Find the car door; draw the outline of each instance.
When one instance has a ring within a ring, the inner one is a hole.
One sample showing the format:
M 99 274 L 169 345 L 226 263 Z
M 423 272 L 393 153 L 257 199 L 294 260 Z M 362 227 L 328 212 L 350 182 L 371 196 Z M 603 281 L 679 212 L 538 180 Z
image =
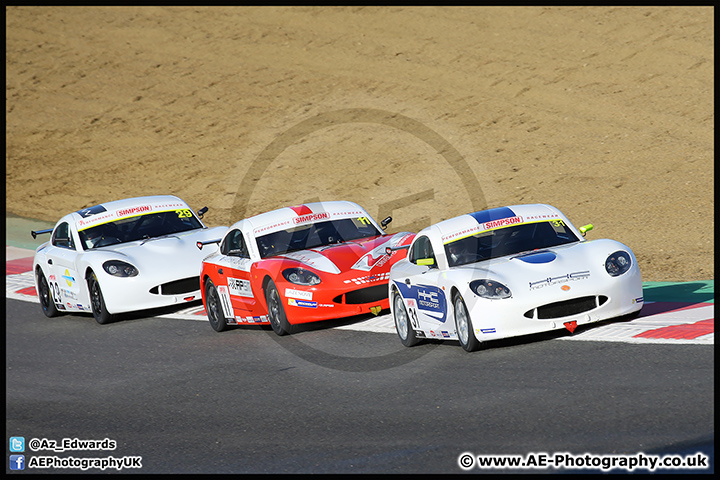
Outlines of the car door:
M 48 282 L 53 294 L 53 298 L 57 307 L 61 310 L 82 310 L 81 290 L 83 286 L 81 276 L 77 270 L 76 263 L 79 253 L 76 248 L 77 243 L 74 239 L 68 222 L 61 222 L 52 233 L 51 246 L 46 254 L 47 268 L 49 273 Z
M 452 326 L 447 324 L 448 304 L 445 293 L 439 285 L 439 278 L 440 272 L 430 239 L 426 236 L 420 236 L 414 242 L 408 254 L 409 263 L 403 262 L 400 278 L 396 281 L 396 285 L 405 299 L 411 322 L 414 328 L 442 336 L 453 330 Z
M 236 229 L 228 233 L 220 246 L 221 259 L 217 262 L 220 267 L 218 271 L 219 284 L 217 288 L 221 296 L 227 295 L 236 315 L 241 317 L 254 309 L 256 303 L 250 280 L 250 271 L 252 262 L 242 230 Z

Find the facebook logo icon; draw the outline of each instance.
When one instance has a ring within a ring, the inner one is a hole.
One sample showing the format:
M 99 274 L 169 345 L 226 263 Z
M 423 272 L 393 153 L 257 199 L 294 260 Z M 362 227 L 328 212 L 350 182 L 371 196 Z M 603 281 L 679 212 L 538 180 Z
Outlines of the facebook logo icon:
M 10 455 L 9 462 L 9 466 L 10 470 L 24 470 L 25 466 L 25 455 Z

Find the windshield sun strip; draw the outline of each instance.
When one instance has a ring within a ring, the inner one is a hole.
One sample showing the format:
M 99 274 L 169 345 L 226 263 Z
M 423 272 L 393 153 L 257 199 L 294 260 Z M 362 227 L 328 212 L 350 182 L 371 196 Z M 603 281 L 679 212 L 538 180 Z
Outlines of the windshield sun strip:
M 482 230 L 474 231 L 465 235 L 443 242 L 443 245 L 447 245 L 466 238 L 488 232 L 504 229 L 511 228 L 523 225 L 527 225 L 537 223 L 541 223 L 555 221 L 561 221 L 565 225 L 567 225 L 563 219 L 559 218 L 549 218 L 551 219 L 536 220 L 532 221 L 515 223 L 511 225 L 500 226 Z
M 122 221 L 138 217 L 154 214 L 173 212 L 176 212 L 180 210 L 187 210 L 191 212 L 193 211 L 187 207 L 183 209 L 174 209 L 160 210 L 140 213 L 135 215 L 130 215 L 113 218 L 103 222 L 91 224 L 91 225 L 82 228 L 78 228 L 77 231 L 80 232 L 96 227 L 108 224 L 113 222 Z

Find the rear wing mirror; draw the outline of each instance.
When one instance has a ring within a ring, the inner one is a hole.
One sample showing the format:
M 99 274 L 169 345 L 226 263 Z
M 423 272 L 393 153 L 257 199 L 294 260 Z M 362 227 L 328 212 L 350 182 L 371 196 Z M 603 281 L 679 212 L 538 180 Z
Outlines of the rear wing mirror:
M 31 231 L 31 235 L 34 240 L 39 234 L 45 234 L 50 233 L 54 230 L 52 229 L 43 229 L 45 230 Z
M 381 221 L 381 225 L 383 229 L 383 230 L 387 229 L 387 225 L 392 221 L 392 217 L 390 216 L 387 217 Z
M 196 245 L 199 250 L 202 250 L 205 245 L 216 243 L 220 243 L 222 239 L 213 239 L 215 240 L 202 241 L 198 241 L 197 240 Z
M 209 210 L 207 206 L 204 207 L 197 211 L 197 214 L 200 219 L 202 219 L 205 213 Z

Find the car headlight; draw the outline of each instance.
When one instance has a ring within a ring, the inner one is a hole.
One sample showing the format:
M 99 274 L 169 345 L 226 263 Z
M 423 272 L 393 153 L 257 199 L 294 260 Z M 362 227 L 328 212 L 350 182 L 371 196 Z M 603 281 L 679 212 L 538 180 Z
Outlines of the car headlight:
M 493 280 L 482 279 L 480 280 L 475 280 L 470 283 L 470 287 L 475 294 L 483 298 L 492 299 L 502 299 L 511 297 L 511 292 L 508 287 L 501 283 Z
M 103 263 L 103 267 L 106 272 L 111 275 L 119 277 L 133 277 L 138 275 L 138 270 L 132 265 L 128 263 L 122 261 L 116 260 L 110 260 Z
M 630 269 L 632 263 L 630 255 L 624 251 L 616 251 L 607 257 L 605 264 L 605 268 L 608 274 L 613 277 L 621 275 Z
M 321 279 L 317 275 L 312 272 L 305 270 L 301 268 L 291 268 L 283 271 L 283 275 L 286 280 L 292 283 L 300 285 L 308 285 L 312 286 L 321 283 Z

